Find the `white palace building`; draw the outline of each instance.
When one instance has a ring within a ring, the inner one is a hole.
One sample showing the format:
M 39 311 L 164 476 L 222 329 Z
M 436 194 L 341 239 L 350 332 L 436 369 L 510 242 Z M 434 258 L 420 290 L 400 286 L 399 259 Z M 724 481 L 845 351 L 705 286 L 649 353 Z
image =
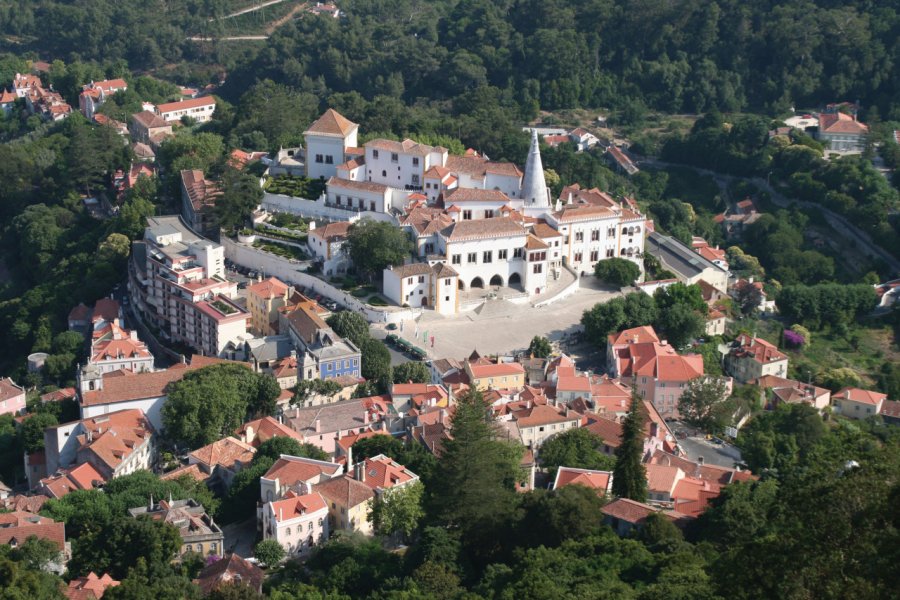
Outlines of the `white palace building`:
M 459 311 L 459 291 L 496 286 L 518 287 L 533 298 L 546 293 L 549 282 L 565 268 L 578 275 L 591 273 L 597 262 L 613 256 L 632 260 L 641 266 L 647 222 L 632 199 L 616 199 L 599 190 L 568 186 L 554 202 L 545 181 L 537 134 L 533 134 L 524 172 L 512 163 L 493 162 L 471 150 L 463 156 L 450 155 L 446 148 L 424 145 L 408 139 L 400 142 L 376 138 L 356 148 L 358 126 L 330 108 L 305 131 L 307 175 L 327 180 L 326 205 L 351 211 L 388 213 L 414 238 L 418 262 L 384 270 L 384 294 L 399 305 L 432 308 L 441 314 L 453 314 Z

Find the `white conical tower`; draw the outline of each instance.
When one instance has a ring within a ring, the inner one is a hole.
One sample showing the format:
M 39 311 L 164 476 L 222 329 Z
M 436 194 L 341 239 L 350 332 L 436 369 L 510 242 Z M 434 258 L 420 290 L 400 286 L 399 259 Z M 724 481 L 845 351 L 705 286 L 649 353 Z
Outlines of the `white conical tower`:
M 532 130 L 532 138 L 530 150 L 527 158 L 522 187 L 522 197 L 526 208 L 550 208 L 550 195 L 546 183 L 539 148 L 538 134 L 536 130 Z

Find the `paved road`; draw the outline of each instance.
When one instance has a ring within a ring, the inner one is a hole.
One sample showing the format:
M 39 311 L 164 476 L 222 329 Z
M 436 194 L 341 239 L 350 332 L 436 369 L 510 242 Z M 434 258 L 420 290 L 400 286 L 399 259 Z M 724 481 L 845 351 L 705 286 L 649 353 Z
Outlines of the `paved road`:
M 673 167 L 688 168 L 698 173 L 712 177 L 723 190 L 727 190 L 727 184 L 736 179 L 748 180 L 761 189 L 767 192 L 775 204 L 781 207 L 788 207 L 795 203 L 800 207 L 819 210 L 834 230 L 856 243 L 859 248 L 869 256 L 883 260 L 894 272 L 900 272 L 900 260 L 874 243 L 868 234 L 848 221 L 842 216 L 818 204 L 786 197 L 771 186 L 764 178 L 743 178 L 720 173 L 688 165 L 646 158 L 638 161 L 640 165 L 660 168 Z

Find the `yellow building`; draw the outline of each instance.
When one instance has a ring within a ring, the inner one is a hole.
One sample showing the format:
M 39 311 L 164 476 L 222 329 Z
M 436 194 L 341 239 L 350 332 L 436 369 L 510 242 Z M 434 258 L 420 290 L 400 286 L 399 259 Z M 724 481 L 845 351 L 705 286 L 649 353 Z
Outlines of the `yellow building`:
M 271 323 L 278 321 L 277 309 L 287 304 L 290 292 L 290 287 L 273 276 L 263 281 L 254 284 L 247 287 L 247 307 L 251 315 L 251 329 L 253 333 L 263 336 L 273 335 L 275 333 Z

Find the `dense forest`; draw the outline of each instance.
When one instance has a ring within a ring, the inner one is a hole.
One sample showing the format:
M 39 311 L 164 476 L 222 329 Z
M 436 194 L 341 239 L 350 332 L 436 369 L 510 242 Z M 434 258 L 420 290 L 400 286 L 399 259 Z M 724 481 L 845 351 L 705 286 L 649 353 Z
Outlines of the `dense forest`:
M 408 102 L 451 100 L 484 85 L 505 91 L 523 111 L 577 107 L 650 108 L 667 112 L 703 112 L 711 109 L 781 112 L 792 106 L 818 106 L 832 100 L 859 100 L 866 109 L 876 108 L 884 118 L 900 118 L 900 14 L 891 0 L 819 0 L 743 2 L 739 0 L 444 0 L 349 0 L 340 3 L 347 19 L 301 18 L 277 30 L 265 44 L 198 44 L 185 40 L 188 35 L 219 36 L 226 21 L 209 20 L 243 4 L 232 0 L 73 0 L 3 0 L 0 4 L 0 28 L 10 49 L 34 49 L 58 59 L 124 60 L 134 69 L 156 69 L 185 61 L 220 66 L 229 73 L 228 91 L 234 99 L 257 79 L 267 78 L 318 94 L 357 92 L 369 100 L 381 94 Z

